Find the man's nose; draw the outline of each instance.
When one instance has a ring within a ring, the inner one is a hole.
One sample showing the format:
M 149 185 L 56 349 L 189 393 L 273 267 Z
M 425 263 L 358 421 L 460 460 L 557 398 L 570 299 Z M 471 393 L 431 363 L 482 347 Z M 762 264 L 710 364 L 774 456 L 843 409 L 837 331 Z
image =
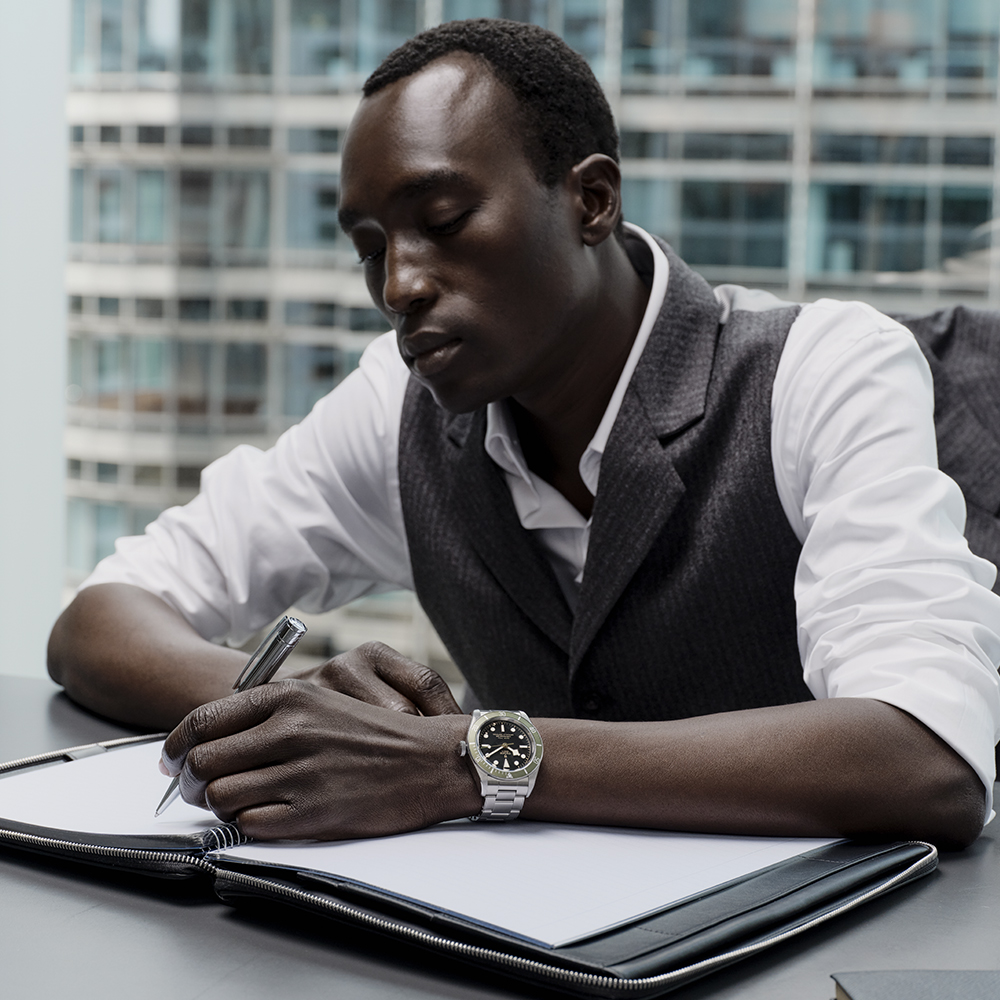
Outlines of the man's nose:
M 396 314 L 407 315 L 431 301 L 435 295 L 435 287 L 426 253 L 416 246 L 391 244 L 386 248 L 383 293 L 383 300 L 387 309 Z

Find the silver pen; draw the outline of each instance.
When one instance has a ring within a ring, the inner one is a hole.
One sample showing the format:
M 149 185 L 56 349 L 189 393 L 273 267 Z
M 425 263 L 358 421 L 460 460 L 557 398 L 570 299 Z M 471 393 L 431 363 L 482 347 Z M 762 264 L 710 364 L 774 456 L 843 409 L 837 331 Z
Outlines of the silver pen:
M 232 688 L 238 692 L 265 684 L 271 679 L 307 630 L 306 626 L 297 618 L 285 616 L 274 627 L 250 658 Z M 180 794 L 180 779 L 178 775 L 172 779 L 154 814 L 159 817 Z

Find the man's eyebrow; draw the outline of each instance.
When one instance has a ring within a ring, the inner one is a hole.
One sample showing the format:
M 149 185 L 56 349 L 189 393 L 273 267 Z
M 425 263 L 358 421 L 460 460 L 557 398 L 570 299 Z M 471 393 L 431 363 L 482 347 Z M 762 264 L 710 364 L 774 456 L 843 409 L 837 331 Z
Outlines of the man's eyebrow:
M 392 193 L 393 198 L 411 198 L 428 193 L 438 188 L 452 186 L 465 186 L 471 183 L 470 178 L 460 171 L 446 167 L 440 167 L 426 172 L 400 185 Z M 338 212 L 338 220 L 343 231 L 347 232 L 363 217 L 363 213 L 345 207 Z

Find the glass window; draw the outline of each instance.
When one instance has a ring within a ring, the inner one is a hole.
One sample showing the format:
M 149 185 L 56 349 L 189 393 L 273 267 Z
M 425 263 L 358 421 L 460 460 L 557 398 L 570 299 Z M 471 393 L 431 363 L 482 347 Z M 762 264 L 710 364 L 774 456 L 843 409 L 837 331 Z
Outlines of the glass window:
M 124 354 L 122 340 L 117 339 L 99 339 L 94 342 L 96 358 L 96 384 L 97 396 L 96 403 L 99 408 L 110 409 L 118 409 L 120 405 L 120 394 L 122 390 L 122 365 Z
M 68 479 L 80 480 L 82 477 L 82 462 L 78 459 L 69 458 L 67 461 L 67 465 L 66 474 Z
M 91 502 L 81 498 L 72 497 L 67 499 L 67 567 L 81 576 L 90 572 L 94 566 L 94 529 Z
M 207 298 L 181 298 L 178 303 L 178 316 L 181 321 L 190 322 L 209 322 L 212 317 L 212 300 Z
M 102 72 L 118 72 L 122 71 L 123 43 L 123 0 L 100 0 L 100 68 Z
M 683 155 L 685 159 L 739 159 L 759 161 L 788 161 L 791 155 L 791 136 L 787 134 L 761 134 L 688 132 L 683 134 Z
M 925 265 L 925 224 L 927 220 L 927 191 L 921 186 L 817 185 L 813 199 L 813 248 L 810 255 L 812 266 L 832 273 L 889 271 L 896 272 L 921 270 Z
M 287 212 L 286 233 L 287 245 L 292 247 L 313 248 L 333 247 L 336 243 L 339 229 L 337 222 L 338 190 L 339 176 L 334 173 L 318 173 L 288 172 L 287 177 Z
M 230 147 L 243 148 L 270 148 L 271 142 L 271 129 L 267 127 L 240 126 L 228 128 L 228 143 Z
M 272 0 L 230 0 L 232 23 L 231 63 L 230 71 L 237 74 L 267 75 L 271 74 L 272 52 Z
M 929 141 L 927 136 L 903 136 L 857 135 L 830 133 L 818 133 L 814 135 L 812 155 L 815 162 L 886 163 L 925 164 L 929 162 Z
M 249 249 L 267 247 L 269 241 L 270 177 L 267 171 L 230 171 L 225 174 L 225 201 L 224 205 L 225 243 L 227 247 Z
M 560 33 L 568 45 L 585 57 L 595 73 L 600 77 L 604 71 L 605 37 L 604 22 L 605 0 L 562 0 L 562 25 Z
M 135 465 L 133 480 L 134 484 L 140 486 L 160 486 L 163 478 L 163 471 L 162 466 L 158 465 Z M 145 524 L 138 531 L 144 530 Z M 155 519 L 155 515 L 150 520 Z
M 750 266 L 779 268 L 785 266 L 787 185 L 715 181 L 683 181 L 681 197 L 681 256 L 692 265 Z
M 285 322 L 290 325 L 332 327 L 337 325 L 338 306 L 334 303 L 318 302 L 289 301 L 285 302 Z
M 79 168 L 75 168 L 70 171 L 69 214 L 69 238 L 71 242 L 83 242 L 85 238 L 85 171 Z
M 290 73 L 297 76 L 339 77 L 351 72 L 354 68 L 349 36 L 342 26 L 342 0 L 292 0 L 290 24 Z
M 339 145 L 340 133 L 338 129 L 325 129 L 289 128 L 288 133 L 288 150 L 292 153 L 335 153 L 339 151 Z
M 623 0 L 622 76 L 636 85 L 642 77 L 657 76 L 679 73 L 683 64 L 685 5 L 677 0 Z
M 371 308 L 359 308 L 353 307 L 349 309 L 348 325 L 350 330 L 362 332 L 385 332 L 390 325 L 378 310 Z
M 102 170 L 97 175 L 98 228 L 98 241 L 106 243 L 119 243 L 123 241 L 122 186 L 122 173 L 116 170 Z
M 151 125 L 139 125 L 137 128 L 137 141 L 141 144 L 164 144 L 166 139 L 166 131 L 165 126 Z
M 674 181 L 644 178 L 624 178 L 622 189 L 622 196 L 625 218 L 652 233 L 672 242 L 679 238 L 679 225 L 678 184 Z
M 70 139 L 71 143 L 78 145 L 83 143 L 85 139 L 85 130 L 83 125 L 72 125 L 70 128 Z
M 649 132 L 626 130 L 621 132 L 620 139 L 620 151 L 622 158 L 637 158 L 668 159 L 672 154 L 672 133 L 658 132 Z
M 120 299 L 116 297 L 99 297 L 98 302 L 98 314 L 104 316 L 118 316 L 120 311 Z
M 146 527 L 156 519 L 162 511 L 158 508 L 153 508 L 141 506 L 131 508 L 131 526 L 130 530 L 133 535 L 144 534 Z
M 67 402 L 71 405 L 77 405 L 83 401 L 85 380 L 84 355 L 84 343 L 79 337 L 69 337 L 68 342 L 67 373 L 67 389 L 66 394 Z
M 181 0 L 181 68 L 183 72 L 193 74 L 210 74 L 215 71 L 217 60 L 214 42 L 216 9 L 212 0 Z
M 689 4 L 687 10 L 687 46 L 683 73 L 689 77 L 740 76 L 773 77 L 790 83 L 794 75 L 794 60 L 792 42 L 796 20 L 796 0 L 702 0 Z
M 137 64 L 140 72 L 162 72 L 175 68 L 180 17 L 178 0 L 138 0 L 137 18 L 138 22 L 138 41 Z
M 225 345 L 225 387 L 224 412 L 228 415 L 255 415 L 264 413 L 266 385 L 266 346 L 258 343 L 230 343 Z
M 88 0 L 72 0 L 70 34 L 70 69 L 73 74 L 80 74 L 86 72 L 90 67 L 87 50 L 87 12 Z
M 266 321 L 268 314 L 268 301 L 263 299 L 229 299 L 226 304 L 226 313 L 227 319 L 238 321 Z
M 161 170 L 138 170 L 136 176 L 135 241 L 140 244 L 162 244 L 165 240 L 166 214 L 166 173 Z
M 193 170 L 181 170 L 179 177 L 179 198 L 180 202 L 178 217 L 179 240 L 182 245 L 193 247 L 208 247 L 210 243 L 211 219 L 211 204 L 213 185 L 213 179 L 211 171 Z
M 202 124 L 200 125 L 183 125 L 181 128 L 181 144 L 187 146 L 211 146 L 213 143 L 213 127 L 209 124 Z
M 115 463 L 98 462 L 96 465 L 96 478 L 98 482 L 104 483 L 117 484 L 119 477 L 119 466 Z
M 164 299 L 140 297 L 135 300 L 135 313 L 138 318 L 159 319 L 164 316 Z
M 941 208 L 941 260 L 959 257 L 971 251 L 970 238 L 975 229 L 990 220 L 992 213 L 992 192 L 990 188 L 968 187 L 946 187 L 942 189 Z
M 169 385 L 170 370 L 167 344 L 161 340 L 149 340 L 138 337 L 133 344 L 133 381 L 134 409 L 138 412 L 163 412 L 166 408 L 166 398 Z
M 308 414 L 317 401 L 334 387 L 343 375 L 343 356 L 336 347 L 321 345 L 287 344 L 285 348 L 285 368 L 284 411 L 287 416 L 302 417 Z
M 184 415 L 204 415 L 208 413 L 209 395 L 209 369 L 211 354 L 211 344 L 203 342 L 180 341 L 177 345 L 177 365 L 176 370 L 177 404 L 178 413 Z
M 943 155 L 943 162 L 950 165 L 981 166 L 987 167 L 993 165 L 993 138 L 988 136 L 976 137 L 961 137 L 949 136 L 944 138 Z
M 176 474 L 176 483 L 179 488 L 190 489 L 188 488 L 200 489 L 201 467 L 181 465 L 177 467 Z
M 116 539 L 127 533 L 127 510 L 124 504 L 95 503 L 93 506 L 95 518 L 95 552 L 94 556 L 95 562 L 100 560 L 113 553 Z
M 121 127 L 116 125 L 102 125 L 99 129 L 99 136 L 101 144 L 119 144 L 121 141 Z
M 83 297 L 80 295 L 70 295 L 68 298 L 68 311 L 72 314 L 78 315 L 83 313 Z

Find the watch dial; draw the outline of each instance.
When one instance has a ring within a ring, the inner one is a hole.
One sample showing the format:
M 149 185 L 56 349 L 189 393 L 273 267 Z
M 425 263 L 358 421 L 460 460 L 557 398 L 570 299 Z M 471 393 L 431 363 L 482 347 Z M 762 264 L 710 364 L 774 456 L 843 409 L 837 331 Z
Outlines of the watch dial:
M 477 735 L 477 744 L 483 756 L 493 767 L 506 771 L 516 771 L 527 766 L 533 755 L 533 742 L 526 729 L 521 725 L 508 719 L 495 719 L 483 726 Z

